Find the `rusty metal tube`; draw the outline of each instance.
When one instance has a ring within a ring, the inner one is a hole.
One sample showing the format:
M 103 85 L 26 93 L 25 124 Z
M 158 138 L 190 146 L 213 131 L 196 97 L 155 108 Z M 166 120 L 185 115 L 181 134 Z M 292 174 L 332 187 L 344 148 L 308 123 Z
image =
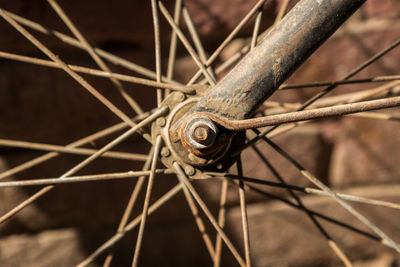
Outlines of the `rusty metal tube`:
M 246 56 L 242 59 L 240 63 L 200 100 L 189 113 L 202 112 L 210 112 L 231 119 L 239 120 L 248 118 L 256 108 L 275 92 L 282 83 L 347 19 L 363 4 L 366 0 L 301 0 L 269 34 Z

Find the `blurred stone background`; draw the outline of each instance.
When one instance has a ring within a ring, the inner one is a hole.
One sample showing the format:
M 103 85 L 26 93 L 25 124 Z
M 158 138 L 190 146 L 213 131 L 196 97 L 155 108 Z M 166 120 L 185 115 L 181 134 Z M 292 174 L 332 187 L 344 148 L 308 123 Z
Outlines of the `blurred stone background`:
M 78 263 L 115 232 L 135 182 L 131 180 L 61 185 L 0 227 L 0 266 L 70 266 Z M 349 117 L 305 125 L 274 139 L 310 171 L 333 188 L 356 195 L 400 202 L 399 163 L 400 136 L 398 122 Z M 0 59 L 0 138 L 63 145 L 120 122 L 115 116 L 62 71 Z M 334 266 L 341 265 L 324 238 L 303 212 L 293 208 L 280 201 L 250 192 L 247 196 L 253 262 L 255 266 Z M 368 0 L 364 7 L 359 11 L 295 73 L 288 83 L 339 79 L 374 54 L 399 38 L 400 20 L 400 2 L 396 0 Z M 60 1 L 59 3 L 89 41 L 97 47 L 153 70 L 154 68 L 153 28 L 149 1 Z M 183 196 L 179 194 L 150 218 L 146 230 L 140 266 L 209 266 L 211 262 Z M 187 0 L 185 2 L 208 53 L 212 53 L 253 5 L 256 1 L 234 0 Z M 357 266 L 397 266 L 400 258 L 393 251 L 368 238 L 325 220 L 318 220 Z M 21 1 L 0 0 L 0 7 L 37 22 L 49 28 L 72 35 L 48 4 L 43 0 Z M 82 160 L 79 156 L 64 155 L 7 179 L 19 179 L 57 177 Z M 0 23 L 0 50 L 40 58 L 46 57 L 2 19 Z M 361 205 L 354 205 L 395 240 L 400 242 L 400 212 L 390 209 Z M 362 224 L 329 199 L 315 196 L 302 196 L 303 203 L 312 210 L 348 224 L 363 231 L 368 231 Z M 81 50 L 69 46 L 52 37 L 30 31 L 67 63 L 97 68 L 88 55 Z M 264 143 L 257 147 L 288 183 L 306 187 L 310 184 L 281 157 Z M 231 188 L 228 197 L 228 221 L 226 231 L 241 251 L 242 232 L 237 189 Z M 396 75 L 400 66 L 400 49 L 396 48 L 388 55 L 355 77 L 360 78 L 382 75 Z M 140 169 L 143 163 L 102 158 L 78 173 L 89 174 Z M 31 150 L 0 147 L 0 173 L 44 153 Z M 243 153 L 245 176 L 275 181 L 274 175 L 250 148 Z M 0 190 L 0 210 L 2 215 L 40 188 L 24 188 L 6 188 Z M 84 75 L 87 80 L 128 115 L 135 115 L 108 80 Z M 196 65 L 179 44 L 174 78 L 184 83 L 197 71 Z M 194 183 L 213 211 L 217 212 L 220 188 L 219 181 L 202 181 Z M 130 266 L 136 239 L 135 232 L 126 237 L 118 248 L 113 266 Z M 125 83 L 130 94 L 147 110 L 155 106 L 154 89 Z M 279 92 L 271 99 L 295 103 L 304 101 L 322 88 Z M 240 33 L 238 38 L 221 54 L 220 62 L 226 60 L 246 43 L 253 29 L 250 22 Z M 265 4 L 261 29 L 265 30 L 273 22 L 283 0 L 270 0 Z M 150 147 L 135 135 L 115 149 L 119 151 L 146 153 Z M 169 43 L 170 29 L 165 20 L 161 18 L 162 63 L 165 74 Z M 176 183 L 175 177 L 161 176 L 156 181 L 153 202 Z M 343 86 L 330 95 L 348 93 L 381 85 L 375 84 Z M 285 191 L 273 188 L 263 187 L 269 193 L 292 200 Z M 234 267 L 232 257 L 225 247 L 223 264 Z M 114 72 L 132 74 L 129 70 L 110 64 Z M 88 147 L 100 147 L 112 139 L 101 139 Z M 164 1 L 172 14 L 173 1 Z M 138 215 L 143 201 L 139 201 L 134 214 Z M 206 224 L 213 238 L 215 234 L 211 225 Z M 396 109 L 383 112 L 400 113 Z M 101 259 L 92 266 L 103 264 Z

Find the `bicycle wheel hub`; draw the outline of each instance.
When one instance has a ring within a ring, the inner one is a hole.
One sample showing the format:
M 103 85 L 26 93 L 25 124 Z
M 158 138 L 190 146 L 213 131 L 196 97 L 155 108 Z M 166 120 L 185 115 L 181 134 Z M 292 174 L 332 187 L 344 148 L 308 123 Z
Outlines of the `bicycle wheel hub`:
M 170 112 L 164 117 L 159 119 L 152 124 L 152 135 L 153 141 L 159 135 L 161 135 L 165 144 L 161 154 L 161 161 L 168 167 L 172 167 L 173 162 L 177 162 L 181 164 L 191 178 L 207 178 L 203 171 L 220 171 L 229 168 L 235 161 L 236 157 L 230 157 L 228 152 L 235 149 L 244 142 L 244 132 L 233 132 L 220 127 L 206 117 L 190 117 L 190 121 L 186 119 L 188 111 L 199 101 L 201 95 L 191 95 L 187 96 L 180 92 L 174 92 L 163 101 L 162 106 L 168 106 Z

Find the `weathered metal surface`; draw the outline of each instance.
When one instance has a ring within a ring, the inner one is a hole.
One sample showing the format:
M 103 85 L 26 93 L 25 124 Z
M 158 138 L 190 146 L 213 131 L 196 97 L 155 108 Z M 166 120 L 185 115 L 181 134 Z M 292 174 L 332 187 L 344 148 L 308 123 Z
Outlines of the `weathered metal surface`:
M 256 118 L 241 120 L 231 120 L 215 114 L 207 112 L 202 112 L 194 114 L 188 117 L 186 121 L 191 121 L 193 116 L 194 118 L 201 116 L 209 118 L 226 129 L 234 131 L 239 131 L 258 128 L 286 123 L 325 118 L 334 116 L 338 116 L 373 110 L 397 107 L 400 106 L 400 96 L 393 97 L 382 99 L 366 101 L 356 103 L 346 104 L 329 107 L 318 108 L 310 110 L 306 110 L 266 116 Z
M 174 125 L 182 125 L 181 119 L 185 117 L 190 108 L 197 103 L 201 95 L 185 95 L 180 92 L 172 92 L 162 103 L 162 107 L 168 107 L 168 114 L 164 115 L 163 119 L 153 122 L 151 131 L 153 140 L 157 139 L 157 136 L 161 136 L 165 145 L 161 152 L 161 160 L 166 167 L 171 168 L 174 162 L 178 162 L 180 166 L 184 169 L 187 175 L 192 179 L 204 179 L 209 177 L 203 173 L 204 166 L 207 166 L 207 171 L 213 170 L 218 171 L 225 170 L 233 164 L 238 158 L 233 157 L 222 157 L 225 155 L 237 150 L 239 146 L 243 144 L 245 136 L 242 132 L 236 133 L 233 138 L 228 134 L 233 132 L 224 129 L 218 132 L 217 137 L 214 141 L 212 146 L 198 149 L 192 147 L 181 138 L 181 128 Z M 234 143 L 237 145 L 232 145 Z
M 263 102 L 310 56 L 339 26 L 363 4 L 366 0 L 301 0 L 274 29 L 220 82 L 213 88 L 191 109 L 190 113 L 203 112 L 210 112 L 227 118 L 240 120 L 249 118 L 253 111 Z

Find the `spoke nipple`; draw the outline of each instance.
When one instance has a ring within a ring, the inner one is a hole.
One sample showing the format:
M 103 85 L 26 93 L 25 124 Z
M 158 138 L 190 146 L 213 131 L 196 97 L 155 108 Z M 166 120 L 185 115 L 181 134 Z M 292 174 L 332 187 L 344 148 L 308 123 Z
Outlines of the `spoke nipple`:
M 158 126 L 163 127 L 166 125 L 166 119 L 163 117 L 161 117 L 157 119 L 156 122 Z
M 161 151 L 161 155 L 164 157 L 169 157 L 170 156 L 170 152 L 168 148 L 167 147 L 163 147 Z
M 194 169 L 195 168 L 189 165 L 187 165 L 184 169 L 186 174 L 189 176 L 193 176 L 195 174 L 196 170 Z

